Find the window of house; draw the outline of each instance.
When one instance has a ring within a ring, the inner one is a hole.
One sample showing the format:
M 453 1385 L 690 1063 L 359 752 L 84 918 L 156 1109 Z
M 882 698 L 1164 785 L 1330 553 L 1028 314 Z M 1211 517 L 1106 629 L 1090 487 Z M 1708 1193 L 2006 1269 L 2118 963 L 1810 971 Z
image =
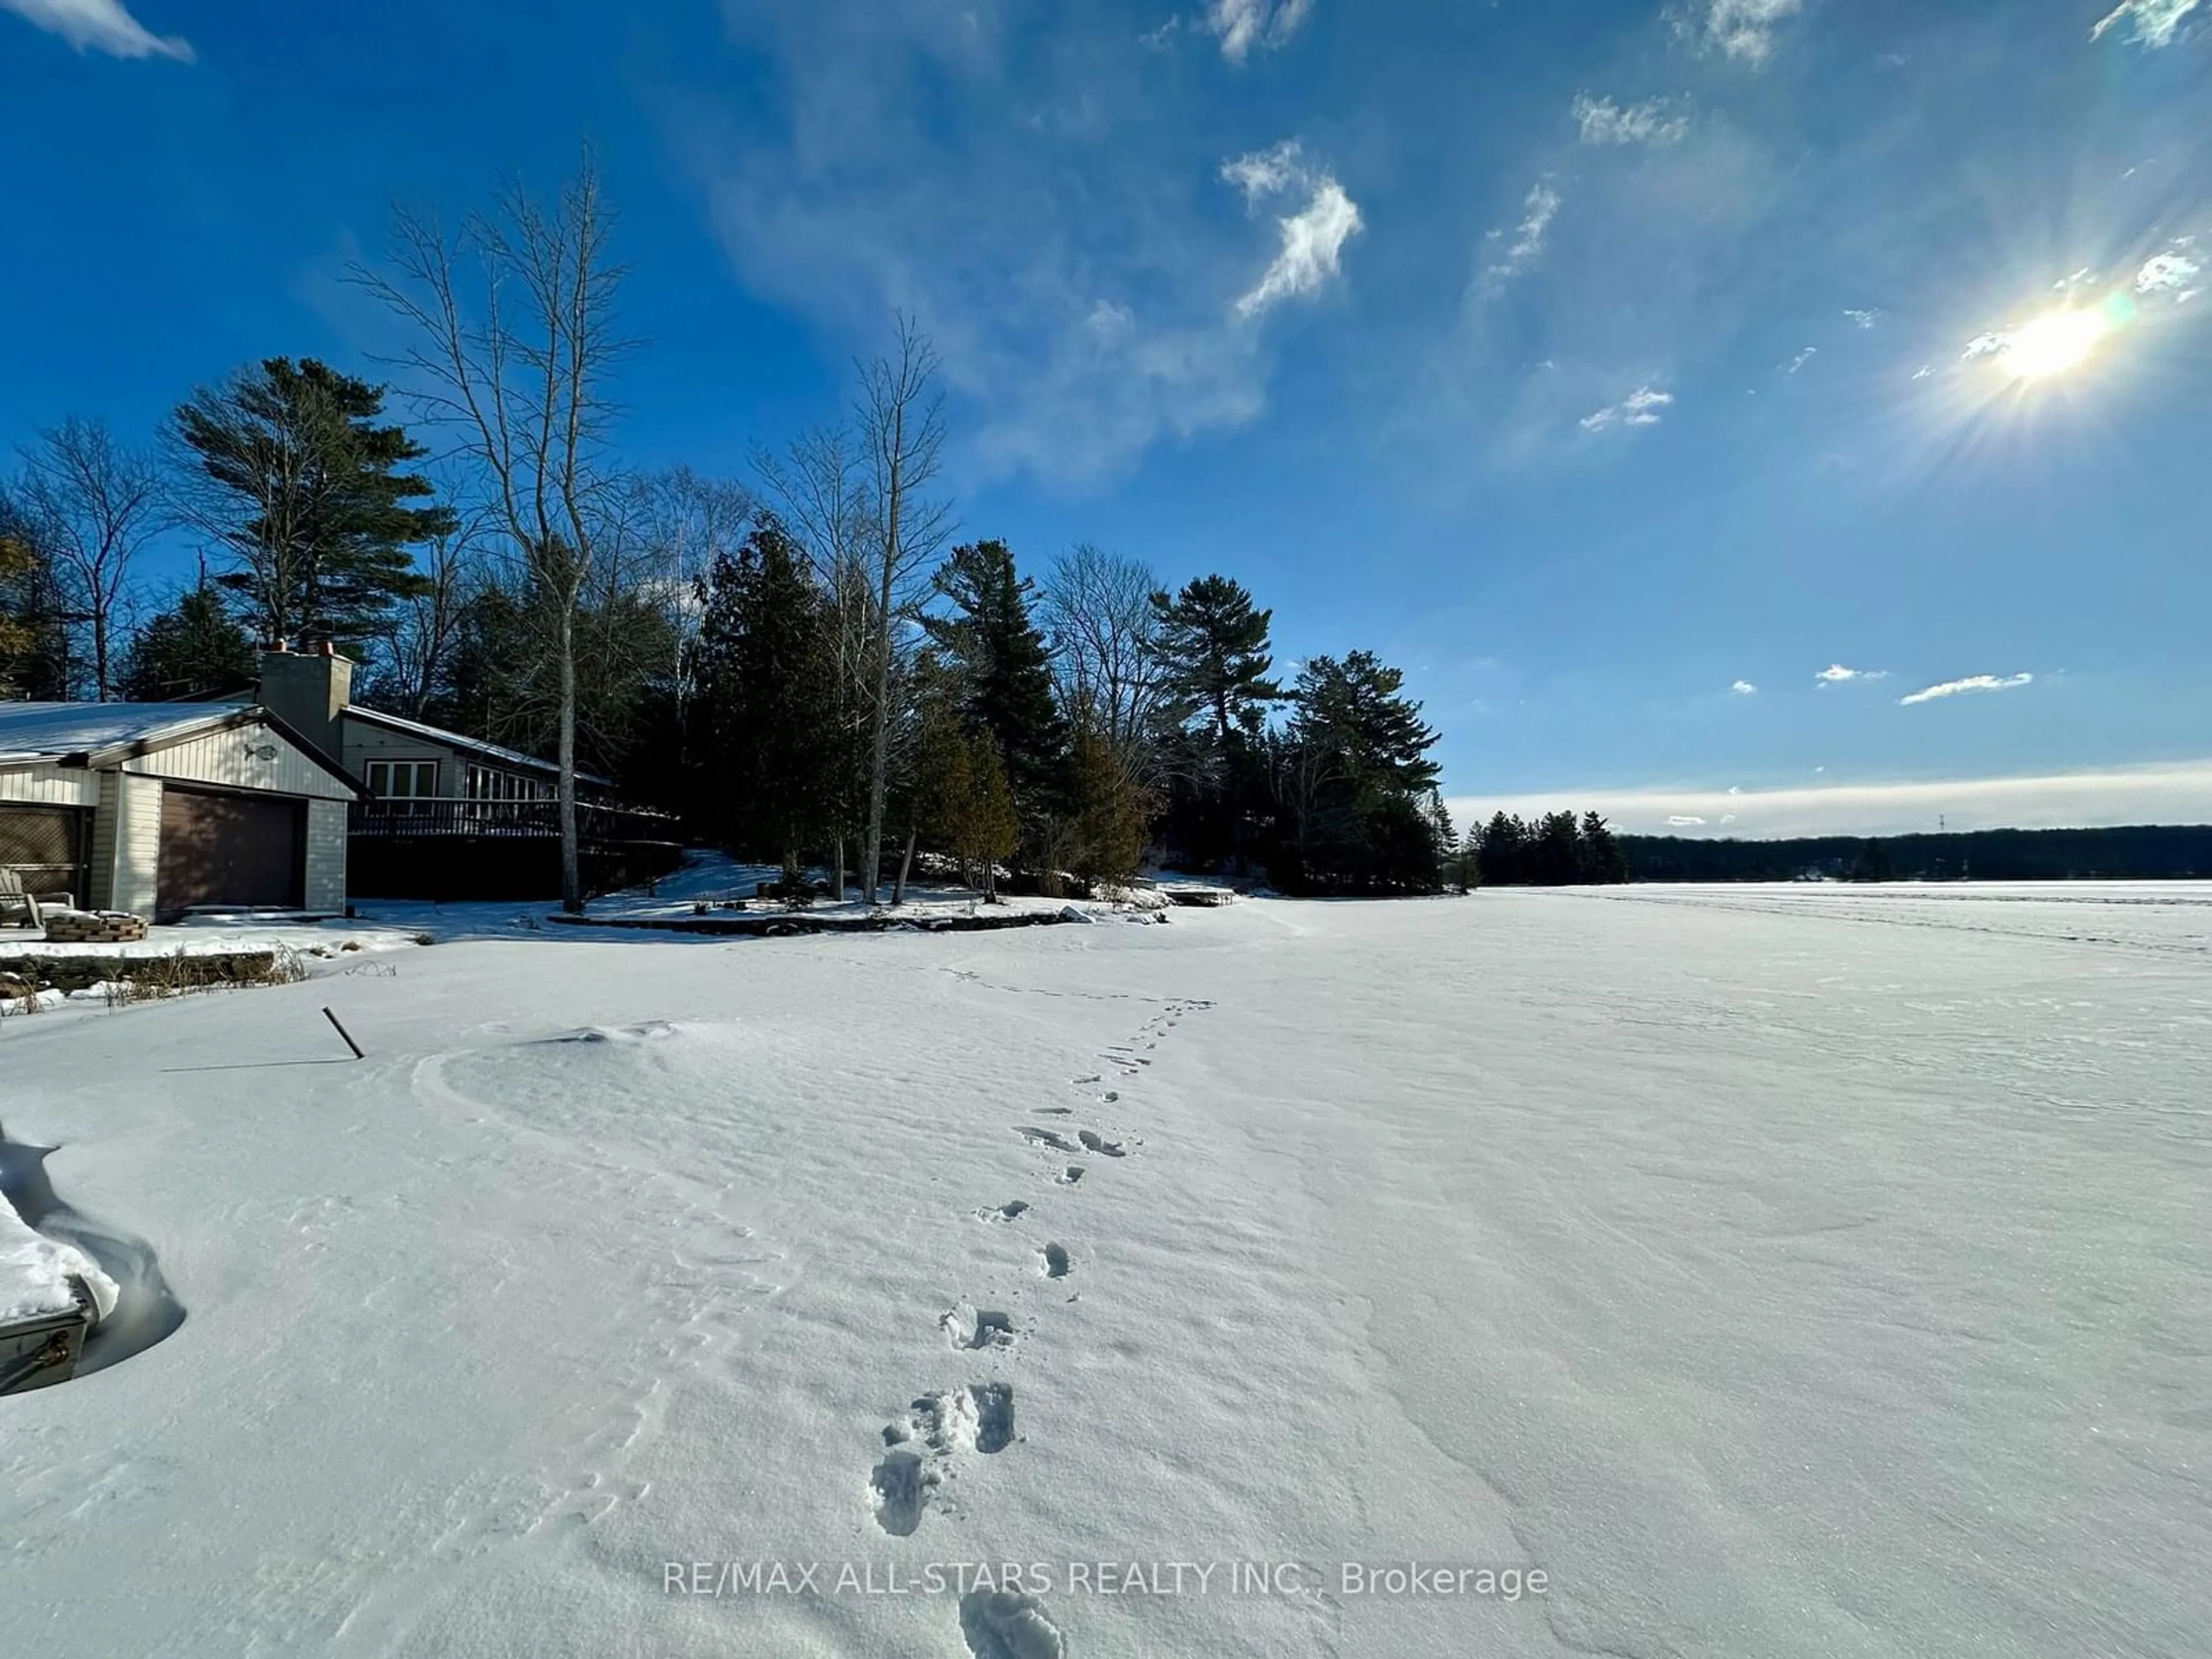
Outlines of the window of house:
M 437 796 L 439 764 L 436 761 L 372 761 L 368 766 L 368 781 L 370 795 L 382 800 L 410 801 L 433 799 Z

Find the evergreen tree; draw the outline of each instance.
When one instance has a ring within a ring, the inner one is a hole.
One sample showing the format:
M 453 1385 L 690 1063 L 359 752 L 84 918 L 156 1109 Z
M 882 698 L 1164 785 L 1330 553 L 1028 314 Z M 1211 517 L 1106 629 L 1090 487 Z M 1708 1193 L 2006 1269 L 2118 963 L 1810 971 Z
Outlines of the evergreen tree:
M 1578 830 L 1580 878 L 1584 884 L 1602 884 L 1626 882 L 1628 874 L 1626 859 L 1609 826 L 1599 813 L 1593 810 L 1584 812 Z
M 1068 736 L 1055 700 L 1048 647 L 1030 615 L 1033 583 L 1018 575 L 1011 551 L 1003 541 L 988 540 L 957 547 L 935 577 L 934 589 L 951 607 L 950 614 L 926 617 L 922 623 L 940 659 L 960 683 L 963 715 L 970 729 L 990 737 L 1024 826 L 1034 829 L 1064 803 Z
M 191 517 L 229 550 L 240 567 L 217 579 L 242 601 L 253 624 L 270 641 L 325 640 L 357 645 L 377 633 L 394 602 L 424 591 L 408 548 L 458 527 L 449 507 L 416 505 L 434 493 L 426 477 L 403 469 L 429 453 L 399 425 L 380 423 L 385 389 L 307 359 L 276 357 L 237 374 L 221 387 L 202 387 L 173 415 L 170 436 L 188 464 L 186 499 Z
M 1170 797 L 1170 818 L 1182 842 L 1201 856 L 1218 854 L 1223 845 L 1243 872 L 1247 819 L 1256 803 L 1260 780 L 1255 762 L 1269 707 L 1284 700 L 1285 691 L 1272 678 L 1271 611 L 1256 608 L 1250 592 L 1230 578 L 1212 574 L 1189 582 L 1173 596 L 1163 591 L 1152 596 L 1158 629 L 1163 757 L 1176 785 Z
M 1437 734 L 1421 720 L 1419 703 L 1402 695 L 1403 675 L 1363 650 L 1343 658 L 1316 657 L 1303 668 L 1294 696 L 1297 711 L 1278 749 L 1278 881 L 1311 890 L 1435 891 L 1443 884 L 1444 844 L 1438 833 L 1435 787 L 1439 769 L 1428 755 Z
M 1891 860 L 1887 848 L 1881 841 L 1870 839 L 1863 842 L 1849 873 L 1849 879 L 1856 882 L 1886 882 L 1894 878 Z
M 124 662 L 120 686 L 125 698 L 148 702 L 183 701 L 252 685 L 256 672 L 255 653 L 245 632 L 226 606 L 220 590 L 203 574 L 200 581 L 180 595 L 173 608 L 150 619 L 133 635 Z
M 722 783 L 720 817 L 729 844 L 740 854 L 780 860 L 788 878 L 797 875 L 804 851 L 824 840 L 836 805 L 835 662 L 828 607 L 796 545 L 774 520 L 763 517 L 734 556 L 719 555 L 710 570 L 700 635 L 699 686 L 706 758 Z
M 1582 852 L 1579 822 L 1572 811 L 1563 810 L 1545 814 L 1534 828 L 1529 848 L 1530 880 L 1540 885 L 1565 885 L 1575 884 L 1581 877 Z
M 1071 755 L 1071 782 L 1073 799 L 1068 863 L 1072 872 L 1088 884 L 1126 881 L 1136 873 L 1146 846 L 1150 799 L 1137 780 L 1136 757 L 1127 747 L 1087 726 L 1076 735 Z
M 1523 884 L 1530 879 L 1528 854 L 1529 830 L 1517 816 L 1510 816 L 1500 809 L 1482 831 L 1478 854 L 1479 876 L 1483 884 L 1498 886 Z

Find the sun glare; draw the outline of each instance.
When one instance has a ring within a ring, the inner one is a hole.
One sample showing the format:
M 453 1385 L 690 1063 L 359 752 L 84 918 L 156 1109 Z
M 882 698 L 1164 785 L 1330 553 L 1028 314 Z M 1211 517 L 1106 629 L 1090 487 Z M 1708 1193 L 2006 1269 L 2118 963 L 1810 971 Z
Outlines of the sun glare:
M 2052 312 L 2021 327 L 2006 340 L 2001 360 L 2004 367 L 2022 380 L 2041 380 L 2063 374 L 2085 363 L 2111 327 L 2106 317 L 2099 309 L 2067 309 Z

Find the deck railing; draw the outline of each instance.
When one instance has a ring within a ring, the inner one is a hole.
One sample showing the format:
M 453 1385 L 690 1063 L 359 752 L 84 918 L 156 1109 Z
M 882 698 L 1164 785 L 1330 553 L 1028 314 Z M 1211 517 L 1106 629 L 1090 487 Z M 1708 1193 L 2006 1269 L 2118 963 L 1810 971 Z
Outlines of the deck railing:
M 473 837 L 556 838 L 560 835 L 559 804 L 553 800 L 495 800 L 455 798 L 379 799 L 355 803 L 349 813 L 349 832 L 351 836 L 383 838 Z M 678 838 L 678 820 L 670 815 L 580 802 L 577 808 L 579 838 L 592 843 L 631 841 L 671 841 Z

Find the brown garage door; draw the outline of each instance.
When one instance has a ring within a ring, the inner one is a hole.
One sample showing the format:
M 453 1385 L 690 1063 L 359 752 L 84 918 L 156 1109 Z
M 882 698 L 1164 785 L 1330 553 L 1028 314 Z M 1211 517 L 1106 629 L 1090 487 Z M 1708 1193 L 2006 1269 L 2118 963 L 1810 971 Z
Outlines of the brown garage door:
M 206 904 L 298 906 L 302 897 L 304 803 L 289 798 L 191 790 L 164 785 L 156 906 L 165 915 Z
M 35 894 L 69 893 L 81 903 L 86 902 L 85 879 L 87 811 L 81 808 L 0 805 L 0 866 L 14 869 L 21 878 L 24 886 Z

